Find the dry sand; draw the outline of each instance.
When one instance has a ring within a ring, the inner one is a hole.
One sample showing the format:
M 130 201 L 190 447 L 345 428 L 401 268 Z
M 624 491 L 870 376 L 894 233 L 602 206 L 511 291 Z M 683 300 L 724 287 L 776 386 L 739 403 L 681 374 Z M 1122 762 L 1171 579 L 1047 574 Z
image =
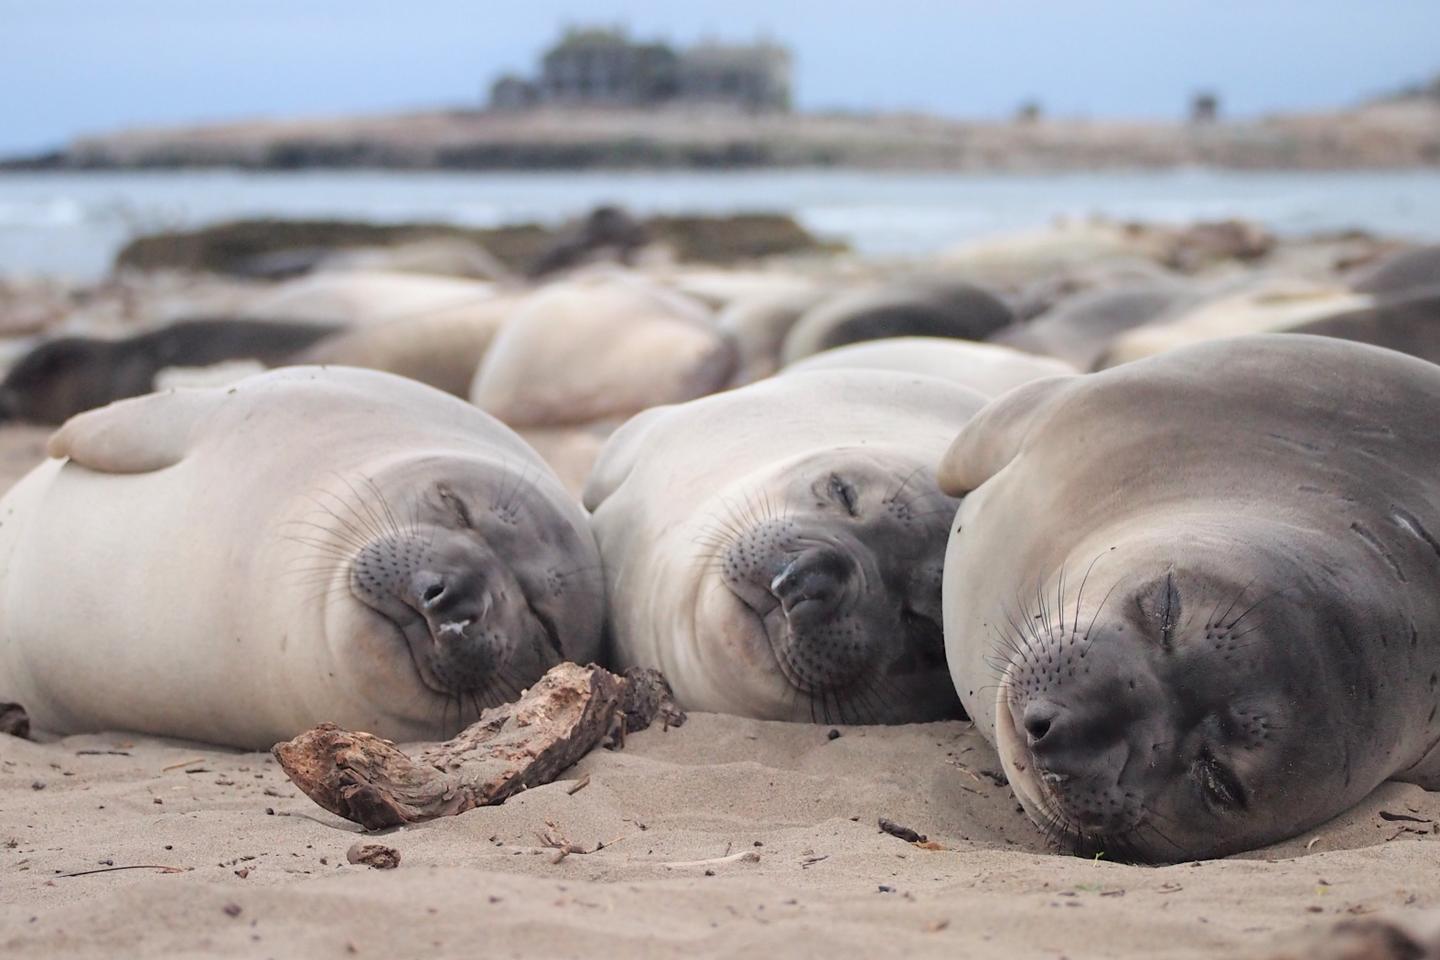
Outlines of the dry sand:
M 44 745 L 0 738 L 0 955 L 11 957 L 185 954 L 298 957 L 481 954 L 488 957 L 926 956 L 1085 957 L 1212 957 L 1264 950 L 1288 932 L 1366 911 L 1440 906 L 1436 864 L 1440 846 L 1428 823 L 1385 821 L 1380 810 L 1440 821 L 1440 796 L 1395 783 L 1335 823 L 1250 858 L 1153 869 L 1049 854 L 1008 793 L 984 775 L 997 761 L 967 723 L 842 729 L 842 737 L 827 740 L 827 728 L 695 714 L 684 728 L 634 735 L 623 752 L 597 751 L 559 782 L 520 795 L 505 804 L 378 837 L 402 854 L 399 869 L 379 871 L 345 862 L 357 828 L 322 811 L 292 788 L 270 758 L 118 734 L 74 737 Z M 606 848 L 557 862 L 536 836 L 549 825 L 575 843 Z M 876 830 L 881 815 L 916 828 L 946 849 L 922 849 Z M 143 869 L 65 876 L 110 866 L 159 865 L 183 872 Z M 694 863 L 752 851 L 759 862 Z
M 1348 815 L 1292 841 L 1242 858 L 1154 869 L 1054 855 L 992 776 L 999 762 L 968 723 L 846 728 L 832 741 L 824 728 L 699 714 L 682 728 L 634 735 L 622 752 L 596 751 L 558 782 L 522 794 L 505 804 L 378 836 L 402 854 L 398 869 L 382 871 L 346 863 L 359 829 L 323 811 L 294 789 L 269 757 L 117 733 L 34 743 L 0 735 L 0 957 L 224 956 L 747 957 L 1202 957 L 1263 955 L 1298 931 L 1376 910 L 1405 916 L 1440 907 L 1440 794 L 1390 783 Z M 45 429 L 0 428 L 0 489 L 40 457 Z M 917 829 L 944 849 L 924 849 L 877 831 L 880 816 Z M 536 834 L 549 829 L 596 852 L 555 860 Z

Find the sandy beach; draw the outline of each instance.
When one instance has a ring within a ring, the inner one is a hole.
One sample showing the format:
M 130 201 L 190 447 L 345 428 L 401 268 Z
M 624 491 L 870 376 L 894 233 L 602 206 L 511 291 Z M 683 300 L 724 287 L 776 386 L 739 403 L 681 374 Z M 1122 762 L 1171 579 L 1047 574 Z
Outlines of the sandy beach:
M 1440 821 L 1440 797 L 1406 785 L 1388 784 L 1350 814 L 1290 842 L 1237 859 L 1151 868 L 1055 855 L 988 772 L 999 768 L 994 754 L 966 723 L 832 729 L 696 714 L 683 728 L 635 734 L 621 752 L 596 751 L 557 782 L 525 793 L 504 804 L 374 837 L 401 852 L 400 866 L 385 872 L 345 861 L 359 828 L 323 811 L 297 792 L 270 757 L 119 734 L 79 736 L 47 743 L 0 739 L 0 946 L 7 957 L 174 955 L 306 957 L 474 954 L 501 957 L 861 956 L 1162 957 L 1262 956 L 1293 932 L 1379 911 L 1437 908 L 1433 822 Z M 876 829 L 881 816 L 920 831 L 935 849 L 907 843 Z M 547 828 L 594 853 L 557 858 L 538 838 Z

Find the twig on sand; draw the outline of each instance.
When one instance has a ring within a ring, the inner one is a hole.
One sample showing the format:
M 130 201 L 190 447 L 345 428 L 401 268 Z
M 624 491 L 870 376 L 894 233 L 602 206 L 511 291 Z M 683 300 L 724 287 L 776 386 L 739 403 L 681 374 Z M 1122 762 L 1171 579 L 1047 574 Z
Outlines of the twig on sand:
M 189 767 L 195 764 L 204 762 L 204 757 L 198 757 L 179 762 L 168 765 L 162 768 L 161 772 L 167 772 L 185 767 Z
M 515 702 L 485 710 L 477 721 L 448 742 L 428 745 L 413 759 L 393 744 L 367 733 L 346 731 L 330 723 L 321 725 L 271 750 L 288 776 L 310 798 L 329 811 L 372 830 L 459 814 L 478 806 L 498 804 L 522 790 L 551 782 L 592 749 L 623 730 L 640 730 L 658 715 L 671 727 L 684 721 L 662 676 L 654 670 L 628 671 L 623 679 L 599 667 L 564 663 L 555 666 Z
M 623 840 L 624 835 L 608 842 L 598 841 L 593 849 L 587 849 L 570 841 L 560 833 L 555 822 L 546 820 L 547 828 L 543 831 L 537 831 L 536 835 L 543 847 L 557 850 L 551 858 L 551 864 L 557 864 L 571 854 L 588 855 L 598 852 Z
M 162 865 L 127 865 L 125 866 L 111 866 L 62 874 L 56 878 L 70 878 L 103 873 L 138 869 L 157 870 L 163 873 L 180 873 L 187 872 L 187 868 Z
M 927 837 L 908 827 L 903 826 L 885 818 L 880 818 L 877 825 L 881 831 L 911 843 L 923 843 L 927 842 Z
M 572 796 L 582 790 L 589 785 L 591 777 L 588 773 L 567 788 L 566 793 Z
M 680 868 L 711 867 L 731 863 L 758 863 L 760 859 L 760 854 L 752 849 L 738 853 L 720 857 L 693 861 L 669 862 L 660 864 L 666 868 Z

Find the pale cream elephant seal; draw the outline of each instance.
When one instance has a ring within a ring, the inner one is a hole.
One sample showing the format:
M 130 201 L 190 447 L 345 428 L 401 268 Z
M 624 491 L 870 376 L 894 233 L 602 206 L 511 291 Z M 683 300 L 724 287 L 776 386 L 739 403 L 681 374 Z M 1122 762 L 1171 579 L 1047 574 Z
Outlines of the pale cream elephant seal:
M 990 397 L 998 396 L 1019 385 L 1047 377 L 1074 374 L 1078 370 L 1061 360 L 1034 355 L 1000 345 L 947 338 L 899 337 L 858 343 L 821 352 L 784 368 L 785 374 L 817 370 L 864 369 L 918 374 L 946 379 Z
M 584 514 L 540 459 L 507 428 L 462 401 L 398 377 L 355 369 L 295 367 L 255 376 L 229 388 L 183 390 L 126 400 L 72 419 L 51 438 L 47 460 L 0 500 L 0 699 L 23 703 L 38 728 L 63 733 L 119 729 L 260 749 L 326 720 L 398 740 L 443 737 L 476 718 L 480 708 L 510 699 L 561 659 L 591 660 L 598 654 L 604 601 L 596 550 Z
M 735 365 L 734 345 L 715 328 L 710 311 L 694 300 L 631 275 L 607 271 L 547 285 L 519 304 L 492 342 L 473 379 L 470 401 L 516 429 L 590 424 L 603 421 L 619 421 L 649 407 L 697 398 L 725 387 Z
M 958 702 L 946 672 L 940 623 L 940 580 L 948 525 L 958 503 L 936 489 L 935 468 L 954 434 L 986 401 L 981 395 L 940 379 L 879 371 L 844 370 L 789 374 L 688 403 L 649 411 L 626 424 L 607 443 L 584 491 L 602 556 L 609 604 L 608 651 L 615 666 L 660 668 L 685 707 L 766 719 L 823 722 L 900 723 L 958 716 Z

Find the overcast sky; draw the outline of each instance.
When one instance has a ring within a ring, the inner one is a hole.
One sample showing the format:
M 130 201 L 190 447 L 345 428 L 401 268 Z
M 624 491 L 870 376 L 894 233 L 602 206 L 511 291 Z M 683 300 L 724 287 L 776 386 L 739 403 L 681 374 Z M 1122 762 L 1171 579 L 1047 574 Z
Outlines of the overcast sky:
M 750 39 L 764 33 L 793 47 L 797 101 L 803 108 L 920 109 L 955 116 L 1005 117 L 1022 99 L 1037 98 L 1053 113 L 1099 116 L 1174 116 L 1198 86 L 1219 90 L 1227 114 L 1337 106 L 1440 71 L 1440 0 L 886 0 L 863 3 L 840 0 L 511 0 L 0 0 L 0 153 L 58 146 L 74 135 L 140 124 L 162 124 L 252 116 L 351 113 L 436 105 L 474 105 L 495 72 L 528 69 L 563 24 L 599 21 L 625 24 L 640 37 Z

